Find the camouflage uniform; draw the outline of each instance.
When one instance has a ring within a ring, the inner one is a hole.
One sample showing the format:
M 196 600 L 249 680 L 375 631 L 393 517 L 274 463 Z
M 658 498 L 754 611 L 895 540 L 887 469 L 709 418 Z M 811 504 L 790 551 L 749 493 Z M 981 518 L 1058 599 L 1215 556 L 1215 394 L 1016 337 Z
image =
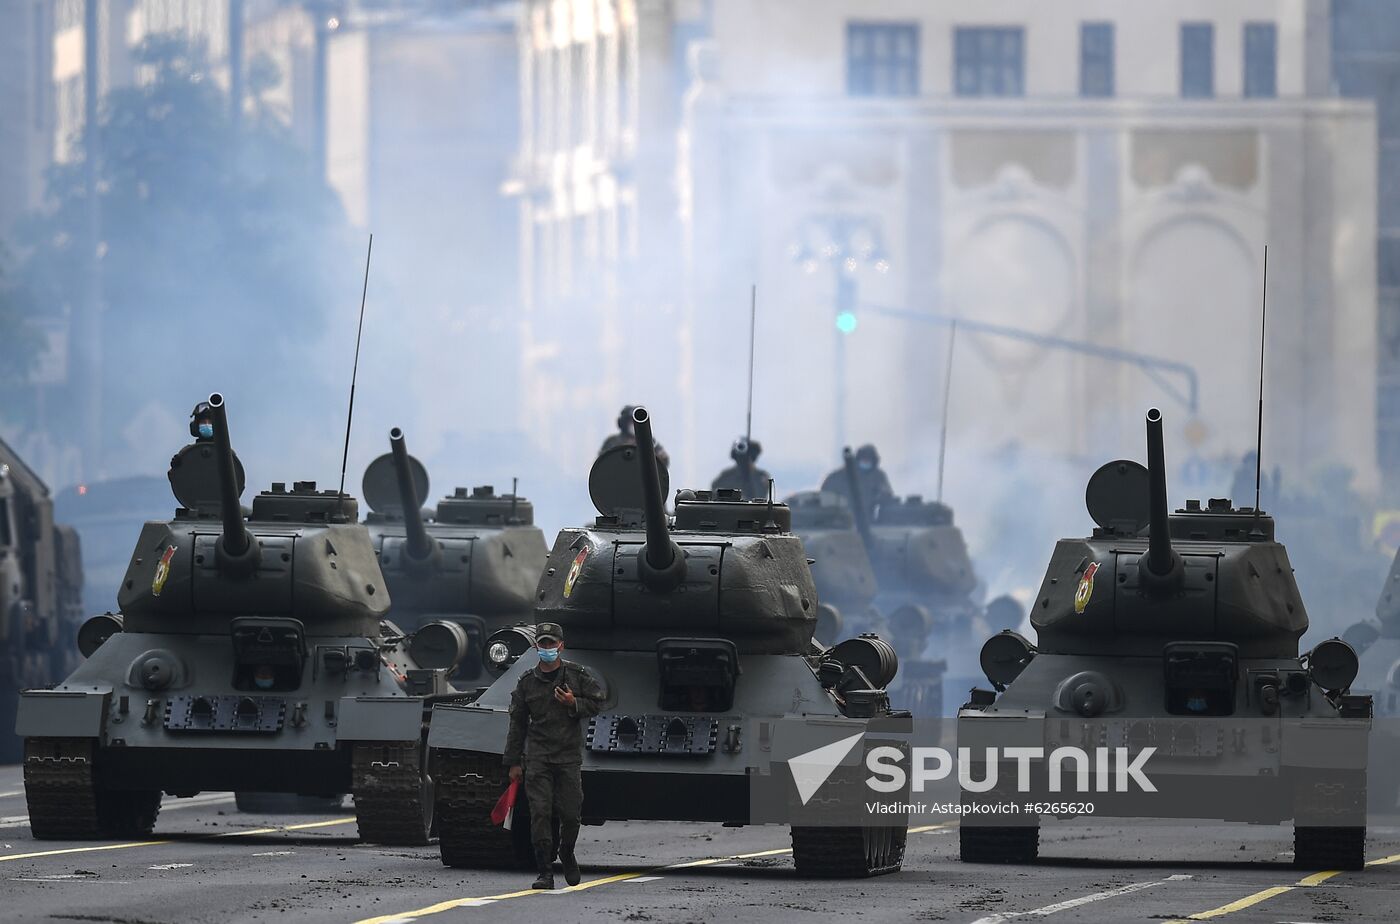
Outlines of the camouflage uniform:
M 584 720 L 598 713 L 604 698 L 600 687 L 581 665 L 563 659 L 559 668 L 548 673 L 537 667 L 522 674 L 512 695 L 509 715 L 510 727 L 504 754 L 505 766 L 524 765 L 524 787 L 530 807 L 532 843 L 552 852 L 552 814 L 559 818 L 561 850 L 572 847 L 577 838 L 583 797 L 581 775 Z M 554 699 L 554 690 L 559 683 L 566 683 L 576 696 L 573 709 Z

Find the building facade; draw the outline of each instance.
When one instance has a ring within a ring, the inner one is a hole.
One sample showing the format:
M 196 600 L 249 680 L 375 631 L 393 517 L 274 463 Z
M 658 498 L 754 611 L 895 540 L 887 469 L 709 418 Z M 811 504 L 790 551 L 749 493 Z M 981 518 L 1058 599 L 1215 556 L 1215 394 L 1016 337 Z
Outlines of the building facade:
M 1263 457 L 1295 483 L 1332 464 L 1346 464 L 1363 490 L 1376 487 L 1375 116 L 1371 106 L 1330 97 L 1326 3 L 1063 3 L 1044 8 L 1017 2 L 758 3 L 716 0 L 712 42 L 696 49 L 685 132 L 695 363 L 720 361 L 747 313 L 730 280 L 758 281 L 764 330 L 804 345 L 800 353 L 777 352 L 757 375 L 763 402 L 784 410 L 765 422 L 766 442 L 812 458 L 788 463 L 804 475 L 835 464 L 840 445 L 874 441 L 908 489 L 929 490 L 941 424 L 949 319 L 961 317 L 949 427 L 953 445 L 982 456 L 1007 446 L 1036 455 L 1094 460 L 1113 452 L 1141 456 L 1141 413 L 1152 404 L 1165 409 L 1176 464 L 1200 476 L 1201 489 L 1223 495 L 1233 463 L 1254 446 L 1263 250 L 1269 248 L 1269 320 Z M 693 420 L 697 445 L 723 445 L 733 433 L 700 415 Z M 743 381 L 734 381 L 720 404 L 741 404 Z

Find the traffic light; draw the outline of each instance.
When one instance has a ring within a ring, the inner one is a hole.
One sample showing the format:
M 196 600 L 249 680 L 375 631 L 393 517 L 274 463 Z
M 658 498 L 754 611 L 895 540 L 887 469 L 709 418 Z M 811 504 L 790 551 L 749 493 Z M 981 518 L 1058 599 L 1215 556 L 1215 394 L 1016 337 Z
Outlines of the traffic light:
M 841 311 L 836 316 L 835 322 L 838 330 L 843 334 L 849 334 L 855 331 L 858 325 L 858 321 L 854 312 L 848 311 Z

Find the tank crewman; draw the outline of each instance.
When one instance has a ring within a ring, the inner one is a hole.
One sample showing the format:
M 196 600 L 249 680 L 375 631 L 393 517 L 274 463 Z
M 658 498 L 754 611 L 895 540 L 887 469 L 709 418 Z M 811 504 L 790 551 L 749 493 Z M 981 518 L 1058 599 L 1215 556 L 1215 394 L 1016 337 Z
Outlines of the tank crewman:
M 574 851 L 580 827 L 583 797 L 581 773 L 584 722 L 599 712 L 604 697 L 600 687 L 581 665 L 563 659 L 563 630 L 557 623 L 541 623 L 535 628 L 538 665 L 522 674 L 512 694 L 504 759 L 511 780 L 523 778 L 530 809 L 531 837 L 539 875 L 531 888 L 554 889 L 552 816 L 559 820 L 559 855 L 568 885 L 577 885 L 581 876 Z
M 756 440 L 749 440 L 742 437 L 736 439 L 731 449 L 730 456 L 735 464 L 721 472 L 712 483 L 712 491 L 726 488 L 740 490 L 745 501 L 767 496 L 770 476 L 768 472 L 756 466 L 756 461 L 761 453 L 761 444 Z
M 211 407 L 207 401 L 200 401 L 191 412 L 189 428 L 191 435 L 198 442 L 212 442 L 214 434 L 213 412 Z
M 636 446 L 636 438 L 632 416 L 635 406 L 627 405 L 622 408 L 617 420 L 618 432 L 611 434 L 606 438 L 599 451 L 599 455 L 618 446 Z M 656 457 L 660 464 L 669 468 L 669 456 L 659 442 L 654 444 Z
M 894 494 L 888 477 L 879 464 L 879 453 L 872 444 L 865 444 L 856 451 L 857 480 L 862 502 L 869 512 L 882 503 L 893 498 Z M 840 494 L 851 501 L 846 471 L 844 466 L 830 473 L 823 481 L 820 491 Z

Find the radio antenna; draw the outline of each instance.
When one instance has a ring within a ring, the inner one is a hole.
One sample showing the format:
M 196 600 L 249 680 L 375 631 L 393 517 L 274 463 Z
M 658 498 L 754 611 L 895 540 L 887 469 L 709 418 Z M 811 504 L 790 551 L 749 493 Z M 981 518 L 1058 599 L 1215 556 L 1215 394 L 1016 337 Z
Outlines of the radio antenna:
M 1261 298 L 1261 327 L 1259 357 L 1260 363 L 1258 394 L 1258 409 L 1256 441 L 1256 494 L 1254 508 L 1254 518 L 1256 529 L 1260 514 L 1262 467 L 1262 433 L 1264 378 L 1265 340 L 1267 309 L 1267 283 L 1268 247 L 1265 243 L 1263 263 L 1263 282 Z
M 359 357 L 367 292 L 367 287 L 372 251 L 373 237 L 372 232 L 369 236 L 362 292 L 362 299 L 360 308 L 351 385 L 345 437 L 338 495 L 341 500 L 345 497 L 344 486 L 348 457 L 348 450 L 353 419 L 353 410 Z
M 746 444 L 751 442 L 752 408 L 753 400 L 756 315 L 756 284 L 751 284 L 750 342 L 748 375 L 748 388 L 745 437 Z
M 948 346 L 946 363 L 939 453 L 937 483 L 937 502 L 942 503 L 944 476 L 944 468 L 947 438 L 954 349 L 957 327 L 956 319 L 952 321 Z

